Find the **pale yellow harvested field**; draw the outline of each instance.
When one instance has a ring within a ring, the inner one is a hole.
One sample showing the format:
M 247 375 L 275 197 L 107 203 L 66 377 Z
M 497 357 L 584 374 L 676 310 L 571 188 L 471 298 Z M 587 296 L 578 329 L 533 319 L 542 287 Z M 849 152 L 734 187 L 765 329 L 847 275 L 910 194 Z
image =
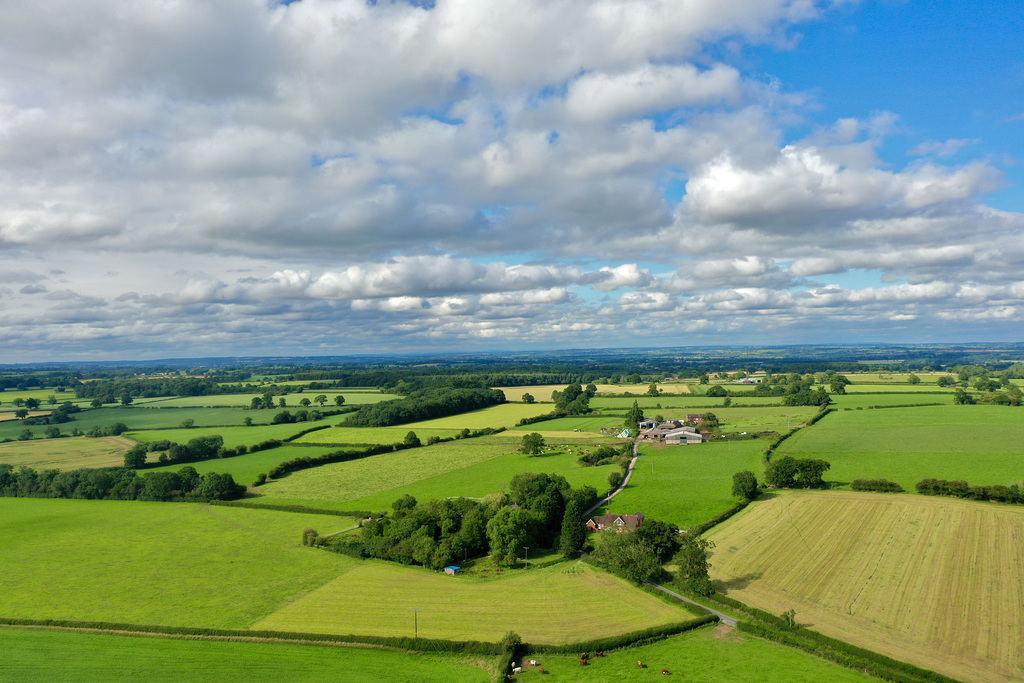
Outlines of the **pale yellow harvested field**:
M 495 387 L 504 392 L 507 400 L 513 402 L 522 401 L 523 394 L 529 393 L 539 402 L 552 402 L 552 391 L 563 391 L 567 385 L 539 385 L 535 386 L 507 387 Z M 596 384 L 598 394 L 619 395 L 630 393 L 639 396 L 646 395 L 650 385 L 646 384 L 622 384 L 618 385 L 604 384 Z M 692 394 L 692 391 L 689 384 L 673 382 L 674 383 L 661 383 L 657 385 L 662 394 L 669 395 Z
M 1024 678 L 1024 508 L 943 498 L 842 492 L 786 492 L 755 504 L 706 535 L 718 545 L 712 558 L 712 578 L 721 582 L 728 596 L 775 613 L 794 608 L 799 623 L 854 644 L 964 680 L 995 681 Z
M 69 469 L 123 466 L 124 454 L 135 442 L 125 437 L 69 437 L 71 438 L 41 439 L 17 441 L 0 444 L 0 464 L 23 465 L 39 469 Z

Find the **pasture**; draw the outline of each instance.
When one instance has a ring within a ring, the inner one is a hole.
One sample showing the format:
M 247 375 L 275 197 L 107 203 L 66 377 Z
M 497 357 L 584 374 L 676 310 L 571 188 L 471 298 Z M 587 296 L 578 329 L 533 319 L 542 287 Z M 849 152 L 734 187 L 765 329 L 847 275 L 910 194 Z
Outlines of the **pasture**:
M 170 441 L 183 444 L 196 437 L 214 435 L 222 435 L 226 449 L 242 445 L 250 446 L 269 439 L 285 439 L 312 427 L 327 426 L 325 421 L 319 422 L 300 422 L 287 424 L 220 427 L 202 427 L 167 429 L 149 429 L 138 431 L 128 431 L 126 435 L 140 442 Z
M 186 464 L 194 468 L 200 475 L 209 472 L 230 473 L 238 484 L 252 485 L 260 473 L 266 473 L 277 464 L 299 457 L 315 457 L 338 449 L 331 447 L 309 447 L 284 445 L 277 448 L 259 451 L 229 458 L 215 459 L 148 468 L 140 471 L 142 473 L 153 471 L 169 471 L 176 472 Z M 154 454 L 149 454 L 151 460 Z
M 53 681 L 120 680 L 219 682 L 239 679 L 243 671 L 245 681 L 350 681 L 374 683 L 385 680 L 447 681 L 484 683 L 490 679 L 478 665 L 485 663 L 464 657 L 400 652 L 382 649 L 257 642 L 232 642 L 159 638 L 22 628 L 0 627 L 0 646 L 4 653 L 4 679 L 48 683 Z
M 536 457 L 531 457 L 515 452 L 516 445 L 505 445 L 502 454 L 464 467 L 443 472 L 430 472 L 420 479 L 355 500 L 352 505 L 357 509 L 383 509 L 389 507 L 392 502 L 407 493 L 422 501 L 453 496 L 477 498 L 506 490 L 508 481 L 519 472 L 555 473 L 565 477 L 572 487 L 587 485 L 592 486 L 600 493 L 608 489 L 607 476 L 612 469 L 618 469 L 614 464 L 595 467 L 583 467 L 577 464 L 581 446 Z M 468 451 L 480 447 L 468 441 L 465 445 Z
M 590 406 L 595 409 L 608 410 L 629 410 L 635 401 L 644 412 L 646 416 L 652 416 L 659 412 L 674 409 L 688 409 L 713 410 L 723 407 L 723 398 L 708 397 L 700 395 L 682 395 L 651 397 L 645 396 L 623 397 L 596 397 L 590 401 Z M 756 397 L 738 396 L 732 398 L 732 403 L 737 406 L 782 406 L 782 400 L 778 397 Z
M 736 681 L 759 681 L 776 683 L 803 683 L 868 681 L 876 679 L 824 661 L 798 651 L 745 635 L 725 626 L 704 628 L 675 636 L 653 643 L 609 651 L 601 658 L 591 657 L 589 666 L 581 667 L 577 655 L 530 655 L 538 661 L 538 667 L 525 666 L 517 679 L 522 682 L 554 680 L 584 683 L 617 683 L 621 681 L 648 681 L 665 680 L 661 673 L 662 668 L 671 671 L 671 679 L 698 680 L 708 683 L 732 683 Z M 646 667 L 638 668 L 636 661 L 642 661 Z M 546 674 L 540 674 L 539 667 L 543 667 Z
M 833 465 L 825 475 L 826 480 L 846 484 L 857 478 L 885 478 L 896 482 L 912 492 L 916 483 L 924 478 L 963 479 L 978 485 L 1006 484 L 1024 479 L 1020 455 L 1020 445 L 1024 440 L 1024 413 L 1018 408 L 999 406 L 949 406 L 898 408 L 862 411 L 836 411 L 782 443 L 776 451 L 776 455 L 823 458 Z
M 877 407 L 921 405 L 934 404 L 953 405 L 954 394 L 950 393 L 909 394 L 903 393 L 849 393 L 847 394 L 830 394 L 833 403 L 831 407 L 839 409 L 867 409 Z
M 39 470 L 44 469 L 66 469 L 109 467 L 118 467 L 123 465 L 125 452 L 133 445 L 133 441 L 124 437 L 103 437 L 97 438 L 74 437 L 68 438 L 22 441 L 18 441 L 0 444 L 0 464 L 9 464 L 17 467 L 23 465 Z
M 371 428 L 367 427 L 335 427 L 310 433 L 298 438 L 295 443 L 314 444 L 387 444 L 402 443 L 409 431 L 414 431 L 422 443 L 426 443 L 430 437 L 449 438 L 455 437 L 462 430 L 450 429 L 410 429 L 409 425 Z
M 711 412 L 718 418 L 723 433 L 755 432 L 772 431 L 783 433 L 794 427 L 804 423 L 818 412 L 817 406 L 766 406 L 764 407 L 718 407 L 708 410 L 690 411 L 666 409 L 659 411 L 647 411 L 652 415 L 661 414 L 667 419 L 683 419 L 692 412 Z
M 845 641 L 961 679 L 991 681 L 1024 678 L 1024 590 L 1019 578 L 1024 574 L 1024 508 L 944 498 L 844 492 L 785 492 L 760 501 L 705 534 L 717 545 L 711 558 L 711 575 L 726 595 L 774 613 L 794 608 L 798 623 Z
M 285 604 L 336 577 L 356 560 L 325 552 L 315 552 L 301 545 L 301 530 L 310 526 L 326 534 L 346 528 L 351 520 L 315 515 L 182 503 L 0 498 L 0 547 L 4 547 L 4 581 L 18 589 L 0 592 L 0 615 L 17 618 L 94 620 L 177 626 L 204 626 L 220 628 L 246 628 Z
M 629 485 L 598 513 L 609 512 L 631 514 L 640 511 L 652 519 L 674 523 L 681 527 L 688 527 L 707 520 L 729 508 L 739 500 L 731 495 L 733 473 L 745 470 L 753 471 L 760 481 L 762 477 L 761 454 L 768 442 L 762 439 L 662 447 L 643 446 Z
M 380 454 L 352 461 L 330 464 L 310 469 L 298 471 L 260 487 L 260 492 L 271 502 L 286 502 L 338 509 L 351 509 L 351 502 L 382 492 L 440 475 L 507 453 L 515 447 L 505 444 L 483 444 L 473 440 L 462 440 Z M 401 493 L 374 508 L 385 509 Z M 438 496 L 458 495 L 458 490 Z
M 452 577 L 426 569 L 367 560 L 256 623 L 253 628 L 342 634 L 357 633 L 390 636 L 413 636 L 413 607 L 418 608 L 418 630 L 420 637 L 497 642 L 510 629 L 518 633 L 526 642 L 558 644 L 627 632 L 694 618 L 693 614 L 631 586 L 623 580 L 578 561 L 566 562 L 538 569 L 512 571 L 496 578 Z

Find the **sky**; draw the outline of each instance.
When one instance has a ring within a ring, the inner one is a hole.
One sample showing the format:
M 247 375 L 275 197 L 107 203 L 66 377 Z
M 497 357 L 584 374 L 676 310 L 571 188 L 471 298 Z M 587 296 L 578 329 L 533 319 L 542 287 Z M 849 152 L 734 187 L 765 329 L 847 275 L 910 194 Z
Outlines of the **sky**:
M 1024 300 L 1024 12 L 1004 0 L 376 0 L 163 0 L 38 0 L 6 7 L 0 25 L 0 363 L 257 355 L 321 355 L 740 344 L 1021 341 Z

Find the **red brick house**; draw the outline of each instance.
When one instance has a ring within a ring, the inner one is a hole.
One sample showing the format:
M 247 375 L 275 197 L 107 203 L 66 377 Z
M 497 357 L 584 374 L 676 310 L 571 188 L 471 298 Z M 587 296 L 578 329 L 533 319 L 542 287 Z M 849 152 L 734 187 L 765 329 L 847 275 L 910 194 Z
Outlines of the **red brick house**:
M 609 528 L 613 528 L 618 533 L 632 531 L 641 526 L 644 519 L 643 513 L 639 512 L 631 515 L 613 514 L 607 514 L 593 517 L 587 521 L 586 526 L 589 531 L 594 532 L 603 530 Z

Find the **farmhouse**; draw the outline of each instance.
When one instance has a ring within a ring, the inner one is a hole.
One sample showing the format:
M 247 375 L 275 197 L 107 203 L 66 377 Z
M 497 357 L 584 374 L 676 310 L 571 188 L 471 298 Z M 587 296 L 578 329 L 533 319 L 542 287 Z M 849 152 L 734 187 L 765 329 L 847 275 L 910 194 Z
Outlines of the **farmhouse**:
M 705 436 L 689 425 L 679 421 L 672 420 L 664 422 L 642 432 L 641 437 L 642 441 L 663 443 L 675 445 L 684 444 L 697 444 L 707 440 Z
M 587 521 L 586 526 L 589 531 L 594 532 L 610 528 L 614 529 L 618 533 L 632 531 L 641 526 L 645 516 L 640 512 L 631 515 L 607 514 L 593 517 Z

